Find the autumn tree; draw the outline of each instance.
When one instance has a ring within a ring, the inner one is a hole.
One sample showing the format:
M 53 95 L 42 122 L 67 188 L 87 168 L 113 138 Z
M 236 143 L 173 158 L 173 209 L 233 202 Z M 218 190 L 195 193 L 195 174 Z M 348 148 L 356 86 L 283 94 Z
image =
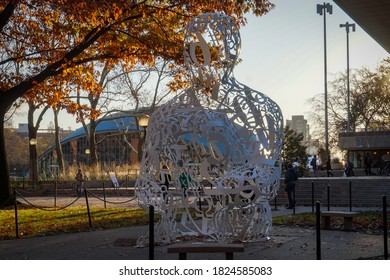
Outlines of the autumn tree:
M 46 83 L 49 78 L 56 78 L 92 61 L 119 61 L 134 65 L 138 63 L 150 63 L 158 56 L 171 58 L 180 63 L 183 29 L 187 20 L 197 14 L 205 12 L 223 12 L 238 20 L 239 25 L 244 23 L 243 15 L 251 10 L 257 15 L 261 15 L 269 11 L 274 6 L 266 0 L 238 1 L 208 1 L 204 0 L 194 1 L 146 1 L 113 0 L 87 1 L 61 0 L 55 1 L 33 0 L 0 0 L 0 48 L 2 53 L 0 83 L 0 117 L 4 120 L 5 115 L 14 102 L 26 94 L 36 94 L 35 87 Z M 10 192 L 9 171 L 7 165 L 4 137 L 0 137 L 0 177 L 3 181 L 0 188 L 0 204 L 9 200 Z M 4 124 L 0 121 L 0 134 L 4 136 Z M 13 65 L 17 61 L 20 68 L 17 72 Z
M 306 149 L 307 147 L 303 145 L 303 133 L 298 133 L 293 130 L 288 127 L 290 126 L 285 126 L 283 134 L 283 143 L 282 156 L 283 160 L 287 163 L 298 163 L 301 168 L 301 173 L 303 173 L 306 167 L 308 155 L 307 156 Z
M 88 147 L 90 151 L 90 164 L 94 165 L 98 164 L 99 160 L 97 152 L 97 147 L 99 143 L 96 136 L 96 130 L 99 124 L 104 120 L 117 118 L 121 115 L 117 112 L 139 111 L 141 106 L 146 105 L 147 93 L 146 84 L 154 84 L 151 80 L 153 66 L 143 65 L 138 65 L 130 68 L 122 65 L 111 65 L 108 61 L 103 64 L 93 63 L 89 63 L 83 67 L 90 67 L 83 73 L 83 80 L 86 81 L 82 86 L 85 88 L 77 87 L 75 99 L 77 104 L 77 119 L 81 122 L 88 140 Z M 88 90 L 86 90 L 85 83 L 89 83 Z M 94 117 L 90 116 L 91 111 L 95 112 Z M 89 111 L 84 109 L 89 107 Z
M 390 57 L 380 62 L 376 70 L 371 70 L 365 67 L 351 71 L 350 80 L 350 131 L 356 131 L 385 130 L 390 130 L 390 120 L 388 112 L 390 111 Z M 337 149 L 338 137 L 339 132 L 347 130 L 347 117 L 348 113 L 347 96 L 347 78 L 345 73 L 337 73 L 334 78 L 330 83 L 330 90 L 328 97 L 329 144 L 333 149 Z M 308 100 L 312 108 L 309 117 L 314 125 L 316 137 L 320 138 L 324 138 L 324 99 L 322 93 Z
M 10 128 L 5 128 L 5 133 L 4 137 L 5 137 L 6 148 L 8 152 L 8 163 L 10 168 L 20 176 L 22 175 L 28 165 L 28 154 L 27 150 L 28 142 L 24 140 L 21 136 L 18 135 L 14 129 Z
M 88 65 L 92 66 L 87 70 L 83 76 L 84 84 L 84 89 L 77 88 L 75 99 L 78 106 L 77 116 L 84 128 L 88 141 L 88 147 L 90 151 L 90 164 L 95 166 L 99 161 L 97 151 L 97 147 L 101 140 L 97 141 L 96 132 L 97 127 L 103 120 L 110 119 L 116 119 L 122 115 L 117 113 L 133 114 L 134 118 L 151 111 L 164 100 L 168 99 L 172 90 L 168 84 L 173 81 L 173 77 L 177 74 L 176 66 L 169 60 L 158 57 L 153 64 L 145 65 L 139 64 L 130 68 L 121 64 L 112 66 L 107 62 L 102 65 L 95 63 Z M 138 141 L 138 147 L 134 148 L 126 138 L 125 141 L 133 151 L 139 154 L 139 160 L 141 160 L 142 141 Z M 92 118 L 88 115 L 84 105 L 88 106 L 89 109 L 94 111 L 100 118 Z M 88 87 L 89 91 L 85 90 L 85 83 L 91 83 Z M 138 129 L 137 133 L 141 134 L 137 139 L 142 139 L 141 135 L 143 132 Z
M 65 165 L 63 152 L 62 150 L 60 134 L 61 134 L 60 130 L 59 119 L 58 115 L 59 117 L 60 108 L 56 107 L 53 107 L 52 110 L 53 110 L 54 120 L 54 133 L 55 149 L 57 157 L 57 162 L 60 176 L 64 176 L 65 174 Z
M 164 59 L 157 59 L 152 66 L 138 65 L 129 72 L 124 68 L 121 73 L 115 81 L 118 85 L 117 88 L 117 92 L 123 92 L 123 95 L 128 102 L 124 102 L 126 107 L 117 108 L 126 112 L 130 109 L 134 112 L 139 112 L 138 116 L 144 114 L 154 112 L 155 107 L 174 96 L 169 96 L 172 91 L 172 87 L 178 89 L 177 82 L 173 77 L 179 74 L 180 68 L 175 67 L 171 61 Z M 138 154 L 138 161 L 141 161 L 142 157 L 142 149 L 144 137 L 142 137 L 143 131 L 138 129 L 136 133 L 138 133 L 138 145 L 135 149 L 127 139 L 124 140 L 130 147 L 130 148 Z M 122 132 L 125 139 L 127 134 L 125 132 L 129 129 L 125 129 L 123 132 L 119 125 L 118 127 Z
M 37 139 L 37 135 L 39 127 L 45 113 L 50 107 L 46 106 L 38 113 L 38 118 L 34 122 L 34 114 L 39 108 L 41 106 L 31 100 L 29 100 L 28 103 L 28 132 L 29 148 L 30 170 L 29 175 L 30 173 L 30 179 L 36 182 L 38 178 L 38 160 L 37 143 L 38 145 Z

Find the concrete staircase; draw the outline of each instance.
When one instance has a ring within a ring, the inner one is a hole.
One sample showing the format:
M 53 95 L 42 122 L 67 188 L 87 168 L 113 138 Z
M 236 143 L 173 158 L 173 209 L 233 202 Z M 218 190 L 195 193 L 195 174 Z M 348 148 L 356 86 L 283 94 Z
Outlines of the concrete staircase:
M 383 195 L 387 195 L 387 201 L 390 201 L 390 177 L 368 176 L 360 176 L 356 177 L 318 177 L 300 178 L 296 185 L 296 199 L 298 205 L 312 205 L 312 201 L 319 201 L 326 206 L 329 199 L 329 204 L 333 206 L 350 206 L 350 198 L 353 206 L 382 207 Z M 284 185 L 282 181 L 278 195 L 278 199 L 284 201 Z

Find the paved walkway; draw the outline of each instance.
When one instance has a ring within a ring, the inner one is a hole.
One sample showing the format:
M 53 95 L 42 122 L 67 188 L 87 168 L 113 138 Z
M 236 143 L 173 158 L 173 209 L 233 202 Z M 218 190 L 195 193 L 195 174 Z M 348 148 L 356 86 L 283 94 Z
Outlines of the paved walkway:
M 149 260 L 149 248 L 138 248 L 134 246 L 136 240 L 147 233 L 149 226 L 138 226 L 117 229 L 85 232 L 33 238 L 0 241 L 0 259 L 5 260 L 115 260 Z M 234 258 L 244 260 L 315 260 L 317 256 L 316 245 L 316 234 L 314 228 L 274 226 L 268 241 L 245 244 L 245 253 L 235 253 Z M 383 237 L 378 235 L 370 235 L 357 232 L 348 232 L 336 230 L 321 230 L 321 245 L 322 259 L 333 260 L 352 260 L 362 258 L 371 259 L 383 255 Z M 167 253 L 167 246 L 155 246 L 155 260 L 161 260 L 178 259 L 177 255 Z M 188 259 L 225 259 L 223 254 L 189 254 Z M 292 215 L 292 210 L 283 208 L 274 212 L 273 215 Z M 295 213 L 312 212 L 311 207 L 298 207 Z M 353 209 L 356 211 L 368 209 Z

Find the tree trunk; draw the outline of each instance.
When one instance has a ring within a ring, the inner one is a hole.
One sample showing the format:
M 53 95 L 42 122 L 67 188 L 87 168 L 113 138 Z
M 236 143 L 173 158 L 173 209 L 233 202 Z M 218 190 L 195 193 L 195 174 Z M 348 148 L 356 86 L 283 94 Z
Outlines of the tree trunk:
M 33 142 L 32 143 L 32 139 L 37 139 L 37 133 L 34 131 L 36 130 L 29 130 L 29 143 L 30 163 L 30 171 L 29 176 L 30 180 L 32 180 L 34 187 L 38 179 L 38 165 L 37 144 Z
M 7 153 L 5 145 L 5 131 L 4 122 L 5 116 L 8 110 L 14 101 L 13 96 L 4 92 L 0 91 L 0 207 L 13 204 L 12 197 L 10 176 L 7 157 Z
M 89 136 L 90 160 L 91 165 L 94 166 L 98 164 L 97 148 L 96 141 L 96 130 L 97 124 L 95 120 L 91 120 L 89 126 L 90 132 Z
M 142 160 L 143 153 L 143 149 L 145 141 L 146 135 L 146 131 L 141 131 L 137 132 L 139 133 L 137 149 L 138 151 L 137 158 L 138 156 L 138 162 L 140 163 Z
M 29 147 L 30 163 L 29 176 L 30 180 L 32 180 L 34 187 L 38 179 L 38 175 L 37 144 L 37 127 L 34 126 L 34 113 L 36 109 L 35 105 L 29 103 L 28 118 L 28 123 Z
M 5 140 L 4 133 L 5 135 L 4 124 L 4 119 L 6 111 L 2 106 L 1 108 L 0 115 L 1 118 L 0 127 L 0 176 L 1 180 L 0 185 L 0 209 L 3 206 L 12 204 L 11 197 L 12 199 L 11 192 L 10 179 L 9 175 L 8 164 L 5 145 Z
M 55 141 L 57 157 L 57 162 L 59 166 L 59 172 L 61 176 L 64 176 L 65 169 L 64 162 L 64 158 L 62 148 L 60 141 L 60 133 L 59 129 L 58 116 L 59 110 L 57 109 L 53 109 L 54 116 L 55 130 Z

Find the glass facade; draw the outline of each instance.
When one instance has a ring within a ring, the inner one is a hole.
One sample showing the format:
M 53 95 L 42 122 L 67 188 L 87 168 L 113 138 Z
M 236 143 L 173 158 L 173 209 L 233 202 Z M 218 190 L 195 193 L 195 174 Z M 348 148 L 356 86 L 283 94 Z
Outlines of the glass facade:
M 369 154 L 372 160 L 372 168 L 376 168 L 380 166 L 383 162 L 390 159 L 390 131 L 366 131 L 362 132 L 344 132 L 339 134 L 339 147 L 343 150 L 347 151 L 349 156 L 349 160 L 353 163 L 354 167 L 360 168 L 364 168 L 364 159 L 367 153 Z
M 119 166 L 127 164 L 129 165 L 137 163 L 138 159 L 138 153 L 142 153 L 139 146 L 139 142 L 144 135 L 143 128 L 137 125 L 137 119 L 134 117 L 125 117 L 114 119 L 101 121 L 96 129 L 96 149 L 99 163 L 103 166 Z M 64 138 L 61 143 L 65 167 L 87 165 L 90 163 L 90 149 L 88 140 L 84 129 L 80 128 Z M 53 169 L 58 168 L 57 157 L 55 146 L 53 146 L 39 156 L 38 167 L 40 176 L 44 177 L 53 176 Z

